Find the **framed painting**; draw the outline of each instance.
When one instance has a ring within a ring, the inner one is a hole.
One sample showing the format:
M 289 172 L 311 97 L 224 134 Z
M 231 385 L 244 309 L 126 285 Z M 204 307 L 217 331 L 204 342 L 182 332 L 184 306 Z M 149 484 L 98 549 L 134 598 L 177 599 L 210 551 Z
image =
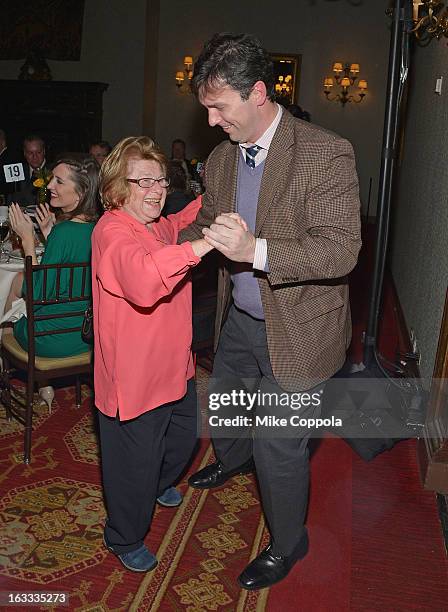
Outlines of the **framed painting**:
M 299 85 L 300 81 L 301 60 L 302 56 L 298 54 L 270 53 L 274 67 L 275 89 L 275 98 L 278 103 L 286 107 L 292 104 L 298 104 Z
M 0 4 L 1 13 L 0 24 L 0 60 L 13 60 L 26 58 L 33 54 L 38 57 L 53 60 L 65 60 L 76 61 L 80 59 L 84 8 L 84 0 L 69 1 L 65 0 L 2 0 Z

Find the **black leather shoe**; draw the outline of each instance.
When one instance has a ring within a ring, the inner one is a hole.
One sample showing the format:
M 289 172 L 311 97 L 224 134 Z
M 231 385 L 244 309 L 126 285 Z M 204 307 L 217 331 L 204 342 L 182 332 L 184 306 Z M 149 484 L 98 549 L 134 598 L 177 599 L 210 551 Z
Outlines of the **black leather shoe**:
M 230 478 L 238 474 L 244 474 L 255 470 L 252 458 L 245 463 L 234 469 L 229 471 L 225 471 L 220 461 L 219 461 L 207 466 L 190 477 L 188 481 L 189 485 L 195 488 L 206 489 L 217 487 L 222 485 Z
M 266 549 L 248 565 L 238 578 L 238 582 L 241 587 L 248 590 L 255 590 L 268 587 L 280 581 L 287 576 L 291 569 L 298 560 L 303 558 L 307 554 L 309 544 L 307 531 L 304 535 L 291 555 L 287 556 L 275 555 L 272 551 L 272 541 Z

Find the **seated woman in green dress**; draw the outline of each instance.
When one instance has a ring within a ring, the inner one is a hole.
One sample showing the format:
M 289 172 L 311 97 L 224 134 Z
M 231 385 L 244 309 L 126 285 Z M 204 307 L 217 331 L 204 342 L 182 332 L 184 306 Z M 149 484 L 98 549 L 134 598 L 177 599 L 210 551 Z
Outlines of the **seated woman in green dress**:
M 48 186 L 51 197 L 50 203 L 39 206 L 36 211 L 36 218 L 46 242 L 45 252 L 41 264 L 68 263 L 79 263 L 91 260 L 91 234 L 98 216 L 98 165 L 91 157 L 78 160 L 74 158 L 65 158 L 58 161 L 53 169 L 53 176 Z M 82 340 L 80 332 L 67 333 L 41 336 L 36 338 L 36 355 L 43 357 L 63 357 L 75 355 L 88 351 L 90 347 Z M 11 204 L 10 209 L 10 227 L 21 237 L 24 256 L 32 256 L 33 263 L 37 263 L 33 224 L 31 218 L 16 204 Z M 81 315 L 78 319 L 50 319 L 38 322 L 35 327 L 41 330 L 50 330 L 56 326 L 60 328 L 63 320 L 68 328 L 79 325 L 82 321 Z M 22 317 L 14 324 L 13 333 L 18 342 L 26 351 L 27 347 L 27 333 L 26 318 Z M 8 304 L 24 294 L 23 273 L 14 280 Z M 42 273 L 35 273 L 33 277 L 35 296 L 42 295 Z M 53 314 L 62 306 L 66 311 L 68 304 L 41 306 L 40 314 Z M 52 297 L 51 289 L 55 287 L 55 272 L 52 277 L 48 276 L 46 293 L 48 298 Z M 61 275 L 61 290 L 69 284 L 69 271 L 65 269 Z M 73 303 L 73 311 L 84 310 L 88 304 L 83 302 Z M 75 290 L 77 285 L 81 286 L 81 270 L 77 270 L 79 277 L 75 277 Z M 87 278 L 90 284 L 90 273 Z

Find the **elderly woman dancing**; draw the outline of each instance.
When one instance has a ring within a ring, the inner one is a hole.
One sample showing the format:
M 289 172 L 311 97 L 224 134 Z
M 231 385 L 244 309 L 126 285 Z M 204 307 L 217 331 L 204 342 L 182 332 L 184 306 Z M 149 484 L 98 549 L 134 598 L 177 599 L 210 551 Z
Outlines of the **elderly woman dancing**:
M 144 137 L 129 137 L 117 144 L 102 166 L 100 174 L 100 194 L 106 211 L 95 228 L 92 238 L 92 264 L 95 346 L 95 394 L 99 417 L 103 481 L 108 516 L 104 533 L 105 544 L 129 570 L 143 572 L 155 568 L 157 560 L 144 544 L 156 500 L 163 505 L 176 506 L 182 501 L 180 493 L 172 486 L 190 458 L 195 445 L 197 432 L 197 405 L 191 349 L 192 331 L 191 285 L 188 273 L 211 248 L 203 239 L 176 245 L 178 232 L 194 220 L 200 207 L 200 199 L 193 202 L 180 212 L 167 218 L 161 217 L 169 182 L 166 176 L 167 160 L 151 139 Z

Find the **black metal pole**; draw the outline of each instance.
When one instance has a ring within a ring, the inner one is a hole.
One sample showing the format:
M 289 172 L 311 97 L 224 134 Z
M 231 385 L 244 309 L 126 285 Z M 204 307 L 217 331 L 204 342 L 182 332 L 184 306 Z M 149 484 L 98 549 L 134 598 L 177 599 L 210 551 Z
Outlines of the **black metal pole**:
M 389 63 L 385 118 L 383 133 L 383 142 L 377 212 L 377 229 L 374 266 L 369 310 L 368 325 L 364 340 L 364 364 L 367 368 L 375 359 L 375 351 L 382 293 L 382 289 L 387 246 L 389 216 L 393 179 L 394 162 L 396 154 L 395 146 L 399 107 L 398 102 L 398 96 L 400 81 L 400 67 L 402 55 L 401 38 L 405 33 L 405 27 L 404 16 L 401 8 L 402 0 L 396 0 L 393 19 L 389 57 Z
M 367 203 L 366 218 L 366 222 L 368 225 L 369 219 L 369 214 L 371 197 L 372 187 L 372 177 L 370 177 L 369 182 L 368 199 Z

